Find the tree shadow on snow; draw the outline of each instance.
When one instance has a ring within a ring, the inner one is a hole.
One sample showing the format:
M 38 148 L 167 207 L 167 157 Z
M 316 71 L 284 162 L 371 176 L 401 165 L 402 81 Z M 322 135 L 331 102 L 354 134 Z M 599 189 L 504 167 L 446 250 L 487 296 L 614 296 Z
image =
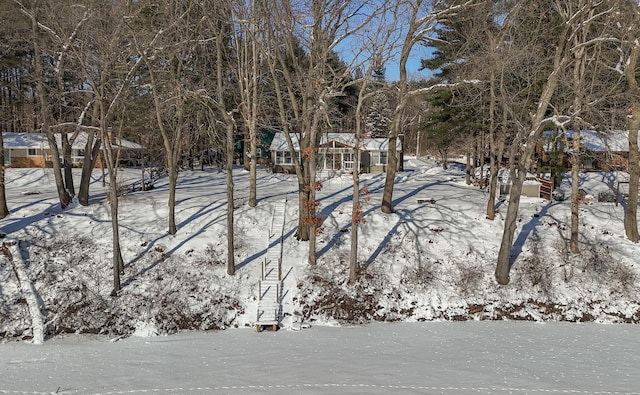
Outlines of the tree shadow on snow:
M 377 258 L 387 244 L 388 244 L 402 222 L 402 218 L 406 218 L 406 210 L 396 210 L 395 213 L 399 216 L 399 220 L 387 234 L 380 244 L 372 254 L 366 261 L 367 262 L 363 268 L 364 269 Z M 438 181 L 427 184 L 425 184 L 398 198 L 393 201 L 393 207 L 397 207 L 401 203 L 410 198 L 412 198 L 426 189 L 446 182 L 448 181 Z M 339 240 L 347 231 L 351 229 L 353 225 L 350 221 L 345 228 L 335 234 L 326 244 L 323 248 L 318 251 L 318 258 L 330 250 L 337 244 Z M 329 206 L 322 212 L 325 214 L 325 218 L 339 206 L 340 204 L 350 202 L 352 199 L 352 194 Z M 363 213 L 363 218 L 375 211 L 380 210 L 380 206 L 374 206 Z M 405 214 L 399 215 L 404 212 Z
M 556 204 L 550 201 L 545 205 L 544 205 L 538 213 L 531 218 L 528 222 L 524 224 L 513 245 L 510 257 L 509 266 L 511 268 L 522 253 L 524 245 L 529 237 L 537 233 L 537 227 L 540 223 L 541 218 L 546 216 L 549 209 Z

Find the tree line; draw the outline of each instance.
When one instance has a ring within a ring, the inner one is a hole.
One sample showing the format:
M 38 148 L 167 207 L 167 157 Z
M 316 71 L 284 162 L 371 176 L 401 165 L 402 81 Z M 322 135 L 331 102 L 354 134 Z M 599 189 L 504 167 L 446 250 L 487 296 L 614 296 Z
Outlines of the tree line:
M 490 170 L 480 174 L 481 186 L 488 188 L 487 220 L 495 219 L 498 168 L 505 157 L 514 176 L 495 276 L 499 284 L 507 284 L 520 195 L 527 172 L 534 169 L 544 130 L 574 130 L 570 146 L 572 183 L 571 250 L 578 253 L 578 174 L 582 149 L 579 137 L 580 129 L 629 129 L 630 194 L 624 221 L 628 238 L 638 242 L 636 211 L 638 183 L 638 92 L 637 73 L 639 10 L 635 0 L 553 0 L 546 2 L 530 0 L 400 0 L 392 3 L 373 0 L 311 0 L 300 2 L 288 0 L 172 0 L 164 2 L 145 0 L 2 0 L 0 35 L 0 129 L 4 132 L 38 132 L 47 136 L 59 199 L 63 210 L 75 195 L 81 204 L 88 204 L 90 172 L 99 156 L 110 174 L 109 199 L 112 217 L 114 296 L 119 292 L 124 265 L 119 245 L 117 173 L 120 153 L 110 145 L 114 136 L 138 140 L 162 158 L 169 180 L 168 232 L 176 235 L 175 206 L 179 164 L 183 155 L 198 148 L 216 147 L 224 153 L 227 178 L 227 273 L 235 274 L 233 227 L 233 173 L 235 143 L 239 134 L 246 143 L 245 164 L 250 173 L 249 207 L 257 206 L 256 175 L 260 129 L 269 128 L 283 132 L 290 150 L 298 183 L 299 216 L 296 237 L 309 243 L 308 263 L 316 263 L 316 236 L 322 224 L 315 194 L 323 187 L 317 178 L 318 147 L 323 132 L 340 129 L 356 134 L 355 169 L 359 168 L 360 140 L 381 133 L 390 140 L 381 211 L 393 214 L 393 187 L 399 159 L 396 142 L 400 139 L 419 148 L 420 137 L 439 149 L 446 165 L 446 153 L 454 143 L 462 143 L 475 165 Z M 369 197 L 354 171 L 350 280 L 358 274 L 357 225 L 363 221 L 360 201 Z M 79 189 L 76 193 L 71 174 L 71 147 L 79 132 L 89 132 Z M 418 46 L 432 47 L 434 55 L 422 61 L 422 68 L 434 71 L 431 79 L 413 79 L 407 64 Z M 4 196 L 4 168 L 0 175 L 0 217 L 10 214 Z M 400 71 L 397 81 L 386 81 L 383 72 L 391 64 Z M 300 156 L 294 151 L 294 141 L 299 143 Z M 468 183 L 476 176 L 468 169 Z M 55 135 L 61 136 L 59 153 Z

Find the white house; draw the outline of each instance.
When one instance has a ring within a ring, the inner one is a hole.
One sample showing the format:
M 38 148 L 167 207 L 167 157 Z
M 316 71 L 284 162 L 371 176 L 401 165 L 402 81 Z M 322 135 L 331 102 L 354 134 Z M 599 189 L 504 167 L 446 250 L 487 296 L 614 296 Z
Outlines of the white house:
M 352 172 L 354 163 L 355 134 L 351 133 L 326 133 L 322 135 L 318 151 L 318 169 L 341 172 Z M 385 138 L 366 138 L 360 140 L 361 155 L 360 171 L 364 173 L 380 173 L 386 171 L 389 139 Z M 292 157 L 283 132 L 277 132 L 274 137 L 270 146 L 272 167 L 274 172 L 285 173 L 291 173 L 295 171 Z M 402 146 L 399 138 L 396 145 L 399 157 L 398 170 L 402 170 Z M 292 138 L 295 151 L 299 159 L 300 153 L 298 135 L 294 135 Z
M 5 166 L 16 167 L 46 167 L 51 158 L 49 143 L 45 134 L 39 133 L 19 133 L 7 132 L 3 134 L 4 146 Z M 84 160 L 84 152 L 89 132 L 79 132 L 72 144 L 71 158 L 73 166 L 81 166 Z M 138 144 L 124 139 L 114 138 L 112 142 L 113 147 L 117 150 L 121 150 L 130 152 L 139 151 L 142 147 Z M 56 138 L 58 147 L 61 151 L 61 141 L 60 134 L 56 134 Z M 99 160 L 95 165 L 99 167 Z M 70 138 L 73 133 L 68 133 Z

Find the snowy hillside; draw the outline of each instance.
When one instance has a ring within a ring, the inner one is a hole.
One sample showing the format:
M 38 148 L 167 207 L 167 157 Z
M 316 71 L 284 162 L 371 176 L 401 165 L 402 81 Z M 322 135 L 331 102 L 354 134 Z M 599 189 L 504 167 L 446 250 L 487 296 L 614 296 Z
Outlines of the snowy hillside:
M 485 220 L 486 192 L 465 184 L 463 168 L 454 166 L 444 171 L 431 162 L 408 158 L 394 188 L 394 214 L 386 215 L 379 210 L 385 175 L 362 175 L 362 182 L 369 187 L 371 201 L 363 203 L 366 223 L 361 225 L 359 257 L 363 270 L 357 283 L 347 283 L 350 240 L 351 176 L 326 179 L 318 196 L 325 221 L 318 245 L 319 264 L 312 268 L 306 263 L 307 245 L 294 237 L 297 220 L 297 182 L 292 176 L 259 171 L 257 208 L 244 205 L 248 192 L 248 173 L 238 167 L 235 174 L 236 276 L 226 276 L 225 173 L 211 169 L 180 172 L 177 196 L 178 235 L 168 236 L 167 180 L 162 178 L 151 191 L 129 193 L 120 200 L 121 238 L 126 265 L 121 296 L 111 298 L 111 236 L 109 210 L 99 171 L 92 186 L 92 205 L 59 210 L 50 169 L 7 169 L 7 189 L 10 216 L 0 221 L 5 243 L 16 242 L 22 254 L 24 275 L 39 303 L 46 335 L 68 332 L 118 335 L 172 333 L 182 329 L 203 330 L 253 326 L 257 318 L 258 282 L 269 239 L 269 229 L 276 206 L 285 204 L 282 306 L 281 327 L 288 328 L 301 321 L 315 325 L 335 325 L 373 321 L 488 320 L 492 319 L 640 322 L 638 246 L 624 239 L 623 205 L 595 202 L 581 206 L 581 255 L 574 256 L 567 250 L 570 204 L 523 197 L 514 252 L 517 256 L 508 286 L 497 286 L 493 275 L 506 209 L 501 201 L 496 221 Z M 33 337 L 33 326 L 26 298 L 14 266 L 4 257 L 0 259 L 0 336 L 6 340 Z M 595 196 L 615 185 L 615 174 L 584 173 L 581 188 Z M 122 172 L 123 184 L 139 177 L 136 171 Z M 571 185 L 561 185 L 568 193 Z

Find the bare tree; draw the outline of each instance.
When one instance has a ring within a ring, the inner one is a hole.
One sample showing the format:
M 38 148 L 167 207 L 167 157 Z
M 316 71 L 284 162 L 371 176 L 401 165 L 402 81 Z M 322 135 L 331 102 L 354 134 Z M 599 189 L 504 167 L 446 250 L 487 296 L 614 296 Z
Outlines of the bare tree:
M 231 275 L 235 274 L 235 264 L 234 255 L 235 251 L 234 240 L 234 194 L 233 171 L 234 139 L 234 133 L 236 129 L 236 125 L 234 115 L 234 109 L 231 110 L 227 107 L 225 97 L 225 83 L 226 79 L 225 66 L 225 44 L 226 29 L 219 22 L 219 28 L 215 30 L 216 66 L 215 70 L 216 80 L 216 90 L 215 103 L 219 113 L 222 117 L 226 133 L 226 155 L 227 159 L 226 168 L 227 192 L 227 273 Z M 217 14 L 221 20 L 230 10 L 221 8 Z
M 438 2 L 430 0 L 403 0 L 396 3 L 393 10 L 394 18 L 400 21 L 398 26 L 403 26 L 399 47 L 399 79 L 395 87 L 396 106 L 393 113 L 389 137 L 385 184 L 381 206 L 381 211 L 388 214 L 393 212 L 393 192 L 395 177 L 398 167 L 397 143 L 401 129 L 404 112 L 409 96 L 416 95 L 435 89 L 435 87 L 421 88 L 410 90 L 408 83 L 407 65 L 411 52 L 416 45 L 428 39 L 428 35 L 434 31 L 439 20 L 450 14 L 473 4 L 473 0 L 467 1 L 455 2 L 451 5 L 444 5 L 442 9 L 437 8 Z
M 530 75 L 535 80 L 544 82 L 539 90 L 539 94 L 529 93 L 525 107 L 531 111 L 530 115 L 522 113 L 520 108 L 514 108 L 515 101 L 510 105 L 504 105 L 516 128 L 511 147 L 512 184 L 495 274 L 498 284 L 507 284 L 509 280 L 509 273 L 511 262 L 511 255 L 522 186 L 532 163 L 533 154 L 544 129 L 551 124 L 564 129 L 580 112 L 573 113 L 573 117 L 555 112 L 549 112 L 550 106 L 560 84 L 560 79 L 563 75 L 563 70 L 575 61 L 572 51 L 576 49 L 583 43 L 587 36 L 575 34 L 586 28 L 586 23 L 593 23 L 597 18 L 582 18 L 597 3 L 588 1 L 577 8 L 572 1 L 557 0 L 553 2 L 553 7 L 541 9 L 537 4 L 525 4 L 534 7 L 529 9 L 524 5 L 517 4 L 518 9 L 509 16 L 515 19 L 505 21 L 507 27 L 515 31 L 520 27 L 532 28 L 521 23 L 517 12 L 529 12 L 523 17 L 536 16 L 535 22 L 538 27 L 544 26 L 546 32 L 556 29 L 557 33 L 554 52 L 549 57 L 539 56 L 538 61 L 548 59 L 546 64 L 540 64 L 536 76 Z M 532 34 L 522 32 L 518 37 L 531 39 Z M 515 43 L 519 40 L 513 40 L 512 45 L 520 45 L 520 51 L 527 46 Z M 517 20 L 518 26 L 508 25 Z M 546 20 L 550 23 L 538 23 Z M 537 37 L 543 38 L 544 34 Z
M 203 39 L 198 27 L 205 12 L 197 1 L 191 0 L 143 4 L 148 10 L 139 20 L 130 19 L 128 24 L 134 39 L 138 54 L 146 66 L 146 74 L 149 80 L 157 127 L 162 138 L 169 182 L 168 214 L 168 233 L 173 235 L 177 233 L 176 212 L 176 190 L 179 168 L 182 157 L 185 134 L 193 126 L 191 122 L 194 115 L 192 108 L 196 93 L 206 74 L 193 63 L 201 58 L 197 53 Z M 153 12 L 154 18 L 149 18 L 149 12 Z
M 79 33 L 88 22 L 90 14 L 87 7 L 44 0 L 32 2 L 29 9 L 19 0 L 14 1 L 32 22 L 32 39 L 34 50 L 40 55 L 33 57 L 35 82 L 41 122 L 41 130 L 46 134 L 51 152 L 50 158 L 56 181 L 61 206 L 65 208 L 70 202 L 75 193 L 71 156 L 72 145 L 80 132 L 85 130 L 87 114 L 93 103 L 92 98 L 82 88 L 82 77 L 77 74 L 77 62 L 69 55 Z M 95 160 L 85 163 L 85 169 L 82 173 L 79 202 L 84 205 L 88 204 L 89 185 L 91 173 Z M 86 145 L 85 152 L 96 152 L 100 146 Z M 70 134 L 66 134 L 69 129 L 74 131 Z
M 625 234 L 630 241 L 637 243 L 640 239 L 637 216 L 638 194 L 640 171 L 640 155 L 638 145 L 638 137 L 640 125 L 640 90 L 637 77 L 638 69 L 638 59 L 640 52 L 640 44 L 637 38 L 640 19 L 640 9 L 637 2 L 630 2 L 622 1 L 622 12 L 616 14 L 626 18 L 621 25 L 624 36 L 622 38 L 624 44 L 622 48 L 629 47 L 627 51 L 621 51 L 622 55 L 619 64 L 622 68 L 627 85 L 628 95 L 630 103 L 628 121 L 628 130 L 629 156 L 628 161 L 629 183 L 629 194 L 625 214 Z
M 29 9 L 18 0 L 14 0 L 20 7 L 22 12 L 28 17 L 31 22 L 31 35 L 33 51 L 33 66 L 40 125 L 40 129 L 46 134 L 51 152 L 51 160 L 59 199 L 62 209 L 66 208 L 71 201 L 71 196 L 65 187 L 64 181 L 61 170 L 62 168 L 58 146 L 51 122 L 51 105 L 48 100 L 49 96 L 47 89 L 48 82 L 44 63 L 45 53 L 43 31 L 51 32 L 51 30 L 40 22 L 40 15 L 45 11 L 43 5 L 37 1 L 33 1 Z M 59 59 L 62 59 L 67 52 L 64 50 L 59 52 Z M 62 68 L 58 67 L 54 69 L 57 73 L 61 72 Z
M 268 65 L 274 82 L 276 98 L 280 114 L 280 123 L 291 153 L 299 186 L 299 218 L 296 236 L 299 240 L 309 240 L 309 264 L 316 264 L 316 236 L 322 221 L 317 212 L 316 192 L 322 188 L 316 177 L 318 147 L 322 132 L 332 127 L 329 115 L 336 98 L 342 95 L 345 87 L 349 82 L 353 68 L 348 65 L 344 68 L 336 61 L 336 47 L 369 23 L 381 9 L 379 3 L 370 1 L 356 2 L 351 0 L 340 2 L 313 0 L 306 6 L 287 0 L 283 0 L 269 6 L 272 11 L 267 25 L 270 45 L 263 52 L 270 60 Z M 300 158 L 294 147 L 293 138 L 298 139 Z M 361 61 L 354 55 L 354 62 Z
M 260 83 L 263 79 L 262 72 L 263 68 L 261 64 L 263 60 L 259 50 L 261 36 L 258 24 L 266 10 L 257 4 L 258 0 L 250 0 L 246 2 L 236 2 L 234 11 L 236 24 L 234 32 L 237 57 L 236 64 L 238 77 L 237 79 L 241 98 L 240 111 L 244 126 L 248 132 L 249 150 L 245 149 L 244 156 L 247 161 L 250 174 L 249 196 L 248 205 L 254 208 L 257 204 L 257 189 L 256 185 L 257 171 L 258 116 L 260 93 Z
M 124 124 L 121 114 L 128 89 L 136 76 L 142 59 L 136 56 L 131 46 L 122 47 L 121 43 L 127 38 L 125 21 L 130 17 L 132 11 L 126 2 L 106 3 L 97 1 L 87 5 L 86 12 L 88 22 L 86 28 L 78 30 L 78 37 L 70 48 L 75 59 L 81 67 L 86 84 L 90 89 L 97 108 L 95 121 L 98 125 L 99 137 L 101 141 L 102 157 L 108 170 L 109 180 L 108 200 L 110 205 L 112 232 L 113 285 L 112 296 L 116 296 L 121 288 L 121 276 L 124 272 L 124 262 L 121 251 L 118 216 L 119 196 L 117 173 L 119 153 L 112 145 L 121 138 Z
M 368 128 L 366 124 L 369 115 L 365 113 L 365 106 L 372 98 L 375 103 L 381 93 L 381 86 L 385 81 L 375 77 L 375 73 L 380 72 L 382 65 L 390 58 L 390 51 L 389 41 L 393 37 L 388 32 L 391 25 L 384 22 L 385 13 L 381 13 L 377 23 L 371 23 L 359 36 L 364 36 L 363 42 L 356 44 L 363 51 L 362 55 L 369 60 L 360 66 L 361 77 L 355 80 L 354 84 L 357 89 L 358 95 L 356 102 L 353 159 L 352 177 L 353 181 L 349 268 L 349 281 L 355 281 L 358 275 L 359 268 L 358 257 L 358 237 L 360 224 L 366 223 L 362 206 L 362 201 L 368 201 L 370 197 L 367 186 L 360 187 L 360 177 L 362 148 L 361 143 L 364 137 L 373 137 L 371 128 L 379 125 L 370 124 Z

